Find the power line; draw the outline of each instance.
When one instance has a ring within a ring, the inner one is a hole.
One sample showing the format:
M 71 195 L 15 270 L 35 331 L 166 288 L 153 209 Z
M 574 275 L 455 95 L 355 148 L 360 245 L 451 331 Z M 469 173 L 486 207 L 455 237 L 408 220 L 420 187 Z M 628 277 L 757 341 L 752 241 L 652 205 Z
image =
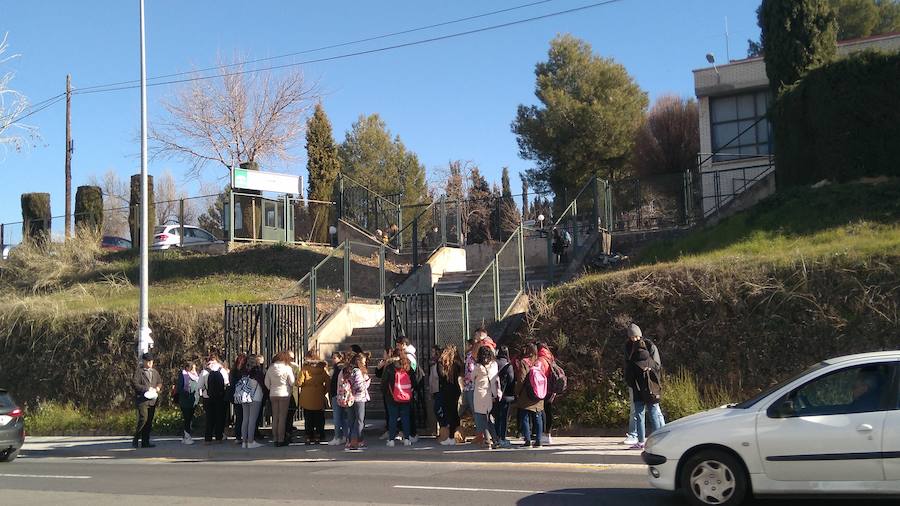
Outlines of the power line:
M 331 61 L 415 46 L 499 29 L 572 13 L 621 2 L 625 0 L 607 0 L 587 5 L 523 19 L 455 33 L 387 46 L 298 62 L 218 74 L 150 83 L 146 86 L 160 86 L 228 77 L 250 73 L 264 71 L 277 70 L 304 65 Z M 73 92 L 77 94 L 89 94 L 124 90 L 136 88 L 140 85 L 122 85 L 124 86 Z
M 13 120 L 10 125 L 17 123 L 61 101 L 65 98 L 65 93 L 61 94 L 50 98 L 40 102 L 41 106 L 28 106 L 33 109 L 29 112 L 19 117 L 15 118 L 8 116 L 6 118 L 0 119 L 0 124 L 12 118 Z
M 522 9 L 551 2 L 556 0 L 541 0 L 534 2 L 446 21 L 418 27 L 375 36 L 298 51 L 275 56 L 253 59 L 194 70 L 151 77 L 147 81 L 152 81 L 185 75 L 194 75 L 210 71 L 273 60 L 306 54 L 378 40 L 459 23 Z M 96 85 L 80 88 L 82 91 L 139 83 L 138 79 L 102 85 Z

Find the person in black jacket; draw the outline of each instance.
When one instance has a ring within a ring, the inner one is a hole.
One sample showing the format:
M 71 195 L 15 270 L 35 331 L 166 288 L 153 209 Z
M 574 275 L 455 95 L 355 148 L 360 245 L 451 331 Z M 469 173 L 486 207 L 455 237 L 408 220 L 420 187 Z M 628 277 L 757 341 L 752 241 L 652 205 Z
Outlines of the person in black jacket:
M 507 439 L 508 425 L 508 419 L 510 406 L 515 400 L 515 371 L 513 365 L 510 360 L 509 351 L 507 346 L 499 346 L 496 360 L 497 362 L 501 391 L 500 399 L 494 405 L 492 413 L 494 419 L 495 429 L 499 439 L 499 446 L 502 448 L 511 448 L 511 442 Z
M 140 440 L 140 446 L 144 448 L 151 448 L 156 446 L 150 443 L 150 435 L 159 393 L 162 388 L 161 375 L 153 368 L 154 358 L 152 354 L 146 353 L 142 355 L 142 363 L 135 371 L 132 378 L 132 385 L 134 389 L 137 414 L 137 421 L 136 428 L 132 443 L 133 447 L 137 448 Z
M 634 410 L 633 419 L 637 434 L 637 442 L 630 448 L 635 449 L 643 449 L 645 440 L 645 410 L 655 405 L 658 410 L 659 394 L 658 386 L 659 382 L 659 367 L 652 358 L 645 341 L 638 341 L 633 345 L 631 354 L 625 370 L 625 379 L 632 392 L 632 400 L 634 404 Z M 650 421 L 652 431 L 659 430 L 663 424 L 656 416 L 651 415 Z
M 631 354 L 635 346 L 642 342 L 644 342 L 651 359 L 655 362 L 657 369 L 660 369 L 662 365 L 659 352 L 657 347 L 652 340 L 643 336 L 640 327 L 632 322 L 627 329 L 627 338 L 624 347 L 624 363 L 623 370 L 627 369 Z M 637 435 L 637 431 L 634 420 L 635 407 L 633 401 L 634 394 L 629 385 L 627 388 L 627 394 L 630 407 L 629 416 L 629 424 L 625 439 L 621 444 L 632 446 L 638 443 Z M 650 415 L 660 427 L 666 422 L 658 405 L 650 405 Z
M 441 445 L 449 446 L 456 445 L 455 433 L 461 421 L 458 412 L 458 405 L 461 394 L 460 381 L 463 366 L 455 345 L 448 345 L 442 352 L 437 364 L 438 368 L 438 382 L 447 422 L 446 432 L 441 431 L 441 435 L 447 434 L 446 439 L 439 441 Z

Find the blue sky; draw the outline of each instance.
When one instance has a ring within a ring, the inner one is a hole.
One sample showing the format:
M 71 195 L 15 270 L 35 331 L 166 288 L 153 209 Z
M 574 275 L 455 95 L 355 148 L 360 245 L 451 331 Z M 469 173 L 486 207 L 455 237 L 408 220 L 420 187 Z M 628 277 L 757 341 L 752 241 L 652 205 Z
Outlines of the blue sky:
M 501 166 L 509 166 L 513 174 L 531 167 L 531 162 L 519 158 L 515 138 L 509 127 L 519 103 L 534 103 L 534 63 L 546 58 L 548 43 L 557 33 L 570 33 L 589 42 L 596 53 L 620 61 L 652 99 L 664 93 L 693 96 L 692 69 L 706 66 L 705 53 L 712 52 L 725 61 L 725 18 L 729 22 L 731 59 L 744 57 L 748 38 L 758 38 L 755 15 L 759 0 L 624 0 L 589 10 L 473 35 L 374 54 L 303 66 L 307 77 L 319 81 L 338 142 L 360 114 L 378 113 L 411 150 L 416 152 L 429 171 L 457 158 L 478 164 L 490 180 L 499 181 Z M 267 57 L 421 26 L 523 4 L 530 0 L 429 2 L 404 0 L 387 2 L 212 1 L 146 0 L 148 76 L 153 76 L 215 65 L 218 55 L 241 54 L 250 58 Z M 99 0 L 84 2 L 53 0 L 23 2 L 6 0 L 0 16 L 0 34 L 8 32 L 11 51 L 22 56 L 0 67 L 0 72 L 16 71 L 12 85 L 35 103 L 64 91 L 66 73 L 71 73 L 75 89 L 138 78 L 138 0 Z M 76 149 L 73 160 L 73 188 L 112 168 L 125 178 L 139 171 L 139 92 L 135 90 L 73 96 L 72 121 Z M 63 101 L 27 119 L 43 136 L 35 147 L 20 153 L 8 151 L 0 156 L 0 222 L 20 220 L 19 195 L 24 192 L 50 192 L 54 216 L 64 213 L 64 105 Z M 589 4 L 597 0 L 554 0 L 543 4 L 473 21 L 274 62 L 282 63 L 379 47 L 482 27 Z M 151 119 L 160 115 L 159 99 L 173 93 L 170 86 L 151 87 L 147 100 Z M 301 138 L 294 152 L 299 160 L 288 166 L 273 166 L 268 169 L 305 175 L 305 155 Z M 156 161 L 149 166 L 151 175 L 168 169 L 180 180 L 186 166 L 176 161 Z M 222 175 L 221 169 L 210 166 L 204 178 L 210 180 Z M 189 193 L 197 193 L 198 182 L 184 181 Z

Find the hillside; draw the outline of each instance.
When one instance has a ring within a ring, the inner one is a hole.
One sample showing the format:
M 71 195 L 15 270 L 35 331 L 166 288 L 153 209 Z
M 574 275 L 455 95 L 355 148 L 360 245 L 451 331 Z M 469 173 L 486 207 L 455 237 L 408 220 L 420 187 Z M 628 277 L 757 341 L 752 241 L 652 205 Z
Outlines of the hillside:
M 587 276 L 555 288 L 534 302 L 527 335 L 554 344 L 570 372 L 572 390 L 560 403 L 560 410 L 569 422 L 616 428 L 624 423 L 628 405 L 622 401 L 621 371 L 625 324 L 634 320 L 659 345 L 664 365 L 669 374 L 663 408 L 671 419 L 707 406 L 745 397 L 828 356 L 900 347 L 900 183 L 895 181 L 878 185 L 854 184 L 785 192 L 711 228 L 699 230 L 679 240 L 649 247 L 637 267 L 621 271 Z M 575 328 L 570 321 L 585 322 Z

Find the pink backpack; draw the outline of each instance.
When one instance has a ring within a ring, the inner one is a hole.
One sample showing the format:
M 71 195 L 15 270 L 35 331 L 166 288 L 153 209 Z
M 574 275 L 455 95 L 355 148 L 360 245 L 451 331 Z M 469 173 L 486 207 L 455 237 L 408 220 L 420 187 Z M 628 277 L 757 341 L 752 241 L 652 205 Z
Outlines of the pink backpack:
M 536 401 L 544 400 L 547 396 L 548 388 L 548 381 L 546 376 L 540 366 L 540 361 L 536 361 L 530 368 L 526 379 L 527 393 L 531 400 Z
M 392 396 L 395 402 L 398 403 L 403 404 L 411 402 L 412 398 L 412 386 L 411 379 L 407 371 L 397 368 L 394 375 L 394 382 L 392 392 Z

